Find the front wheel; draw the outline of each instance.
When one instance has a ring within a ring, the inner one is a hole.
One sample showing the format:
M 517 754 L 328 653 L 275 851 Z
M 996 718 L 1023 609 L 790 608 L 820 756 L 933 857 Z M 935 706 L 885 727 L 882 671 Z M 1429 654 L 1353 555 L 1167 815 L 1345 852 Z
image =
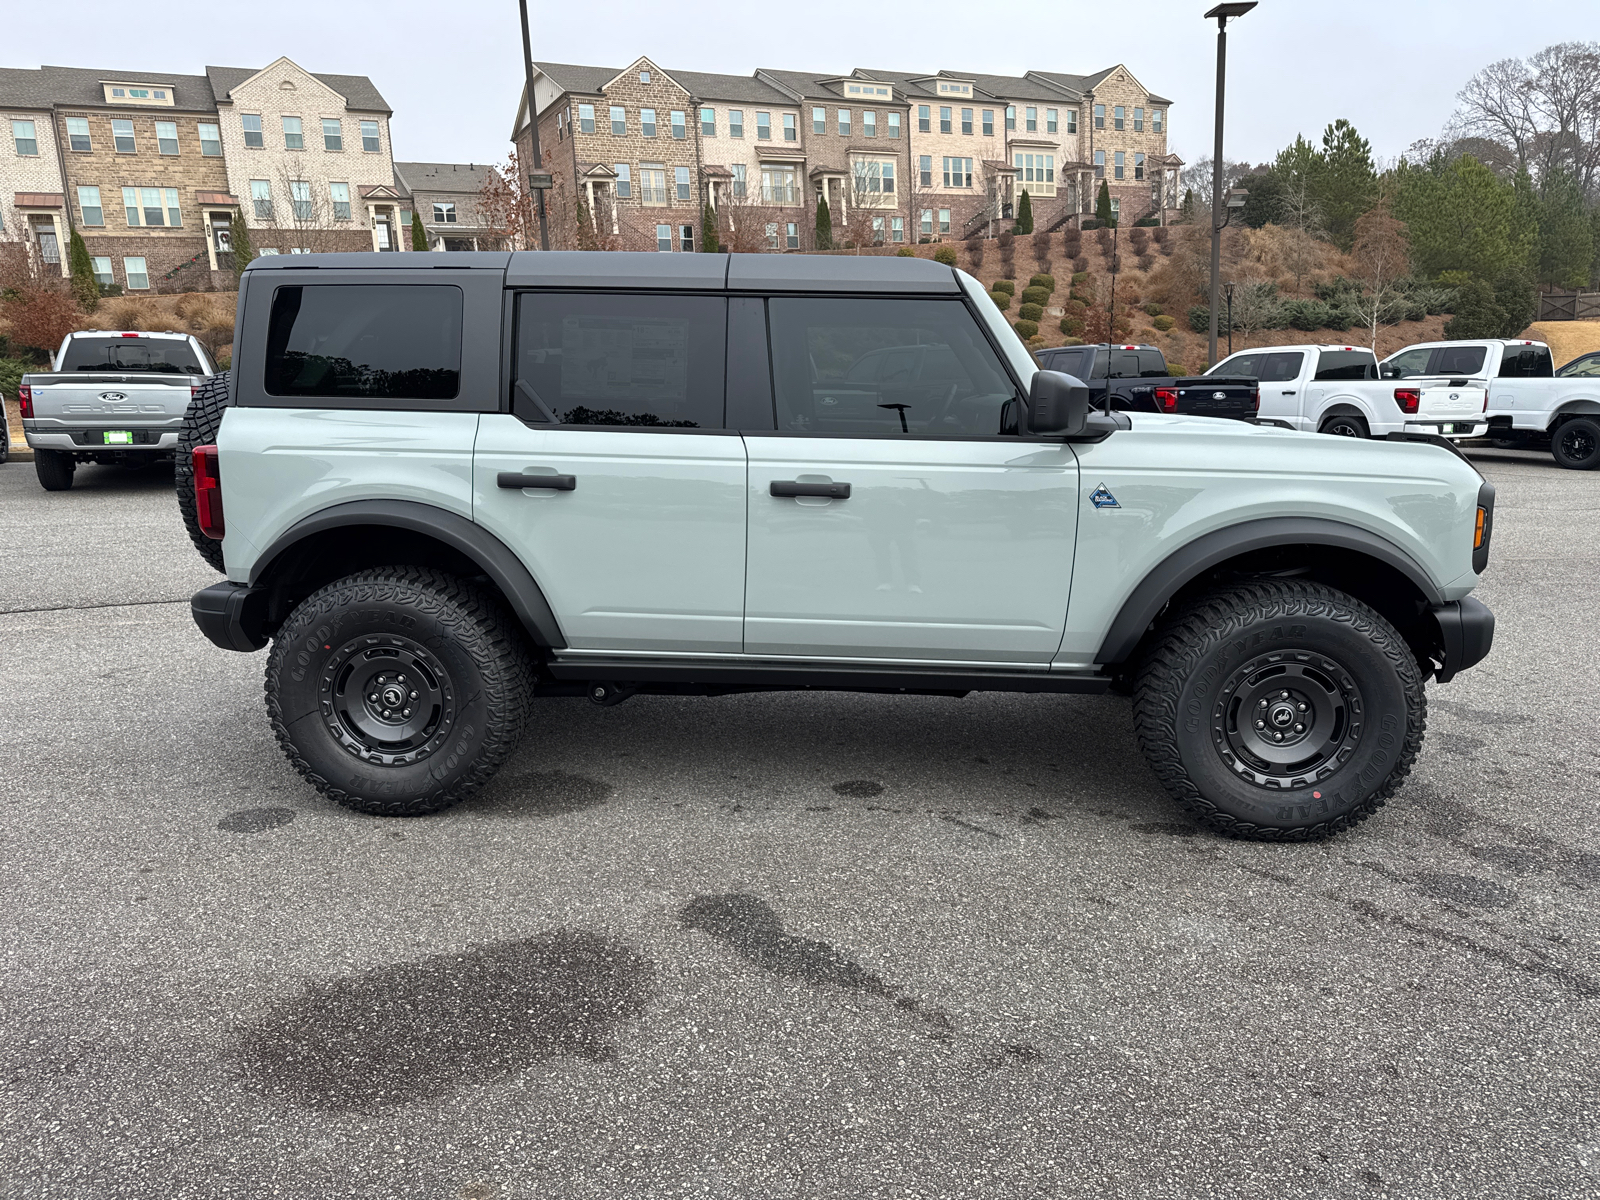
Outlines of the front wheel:
M 63 491 L 71 488 L 75 474 L 76 464 L 71 453 L 59 451 L 41 449 L 34 452 L 34 463 L 37 477 L 42 487 L 48 491 Z
M 1319 429 L 1320 433 L 1346 437 L 1363 438 L 1369 437 L 1369 429 L 1363 418 L 1353 414 L 1335 414 L 1324 421 Z
M 1564 469 L 1590 470 L 1600 466 L 1600 421 L 1589 417 L 1581 417 L 1566 421 L 1553 432 L 1551 439 L 1551 451 L 1556 462 Z
M 1425 721 L 1423 675 L 1406 641 L 1381 615 L 1349 596 L 1317 583 L 1276 581 L 1240 585 L 1203 596 L 1174 616 L 1143 660 L 1136 684 L 1135 726 L 1140 747 L 1166 791 L 1194 816 L 1229 836 L 1262 840 L 1320 840 L 1357 824 L 1386 802 L 1406 778 L 1422 743 Z
M 265 686 L 269 716 L 277 739 L 295 769 L 317 789 L 341 805 L 375 816 L 415 816 L 439 811 L 476 793 L 515 749 L 522 730 L 533 681 L 525 634 L 497 595 L 443 572 L 409 566 L 365 571 L 325 586 L 302 602 L 278 631 L 268 658 Z

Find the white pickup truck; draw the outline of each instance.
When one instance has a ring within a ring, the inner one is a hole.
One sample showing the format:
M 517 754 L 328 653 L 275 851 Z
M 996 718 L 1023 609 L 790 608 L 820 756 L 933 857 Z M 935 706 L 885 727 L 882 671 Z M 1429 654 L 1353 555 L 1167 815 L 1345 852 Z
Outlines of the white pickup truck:
M 1230 356 L 1212 368 L 1206 375 L 1250 376 L 1260 381 L 1259 419 L 1301 430 L 1355 437 L 1377 437 L 1408 430 L 1466 437 L 1483 428 L 1484 388 L 1446 382 L 1396 383 L 1382 375 L 1373 350 L 1356 346 L 1303 344 L 1255 348 Z
M 86 331 L 67 334 L 53 360 L 51 372 L 23 375 L 18 391 L 24 434 L 34 453 L 36 473 L 45 490 L 70 489 L 77 463 L 90 461 L 136 466 L 173 456 L 183 418 L 194 390 L 216 371 L 203 346 L 191 335 L 169 332 Z
M 1600 378 L 1576 374 L 1557 378 L 1548 344 L 1516 338 L 1419 344 L 1405 349 L 1383 361 L 1384 376 L 1432 389 L 1443 379 L 1488 392 L 1478 429 L 1502 445 L 1537 448 L 1547 444 L 1558 465 L 1571 469 L 1593 469 L 1600 465 Z

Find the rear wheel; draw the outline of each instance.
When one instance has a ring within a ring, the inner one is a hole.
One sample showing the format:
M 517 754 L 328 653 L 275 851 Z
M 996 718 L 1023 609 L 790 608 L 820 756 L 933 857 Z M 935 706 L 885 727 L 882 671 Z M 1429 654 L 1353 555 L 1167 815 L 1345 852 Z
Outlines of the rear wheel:
M 278 741 L 297 771 L 320 791 L 343 806 L 377 816 L 415 816 L 439 811 L 477 792 L 513 751 L 521 733 L 534 678 L 524 632 L 496 595 L 457 577 L 412 566 L 368 570 L 328 585 L 301 602 L 278 632 L 269 655 L 265 685 L 269 716 Z
M 1319 429 L 1320 433 L 1346 437 L 1365 438 L 1369 437 L 1369 429 L 1364 419 L 1359 415 L 1342 413 L 1331 416 L 1324 420 Z
M 1556 462 L 1564 468 L 1582 470 L 1593 469 L 1600 465 L 1600 421 L 1589 417 L 1581 417 L 1566 421 L 1553 432 L 1551 438 L 1551 451 Z
M 228 398 L 230 372 L 222 372 L 210 377 L 193 396 L 186 410 L 174 457 L 174 479 L 177 500 L 183 522 L 191 541 L 202 558 L 218 572 L 225 571 L 222 543 L 205 535 L 200 529 L 193 486 L 192 451 L 196 446 L 210 444 L 215 440 Z
M 1242 584 L 1201 597 L 1171 619 L 1144 660 L 1136 685 L 1135 726 L 1141 749 L 1166 790 L 1197 819 L 1230 836 L 1263 840 L 1318 840 L 1348 828 L 1372 814 L 1403 783 L 1421 746 L 1426 717 L 1422 672 L 1404 639 L 1382 616 L 1353 598 L 1323 585 L 1296 580 Z
M 70 452 L 40 449 L 35 451 L 34 462 L 37 478 L 44 489 L 48 491 L 61 491 L 70 489 L 75 474 L 76 464 Z

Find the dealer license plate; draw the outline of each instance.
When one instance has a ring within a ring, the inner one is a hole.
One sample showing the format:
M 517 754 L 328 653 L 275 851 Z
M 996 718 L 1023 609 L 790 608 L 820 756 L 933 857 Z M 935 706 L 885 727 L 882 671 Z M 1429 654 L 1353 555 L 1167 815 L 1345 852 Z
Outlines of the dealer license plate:
M 103 445 L 133 445 L 133 435 L 131 431 L 103 431 Z

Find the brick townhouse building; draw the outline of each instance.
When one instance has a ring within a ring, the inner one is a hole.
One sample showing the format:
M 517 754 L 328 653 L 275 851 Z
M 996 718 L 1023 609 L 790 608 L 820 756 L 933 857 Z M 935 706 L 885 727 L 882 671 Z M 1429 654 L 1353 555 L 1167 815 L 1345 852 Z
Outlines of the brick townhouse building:
M 97 280 L 133 291 L 177 291 L 232 287 L 232 226 L 241 211 L 258 254 L 315 249 L 377 249 L 384 238 L 383 222 L 398 226 L 398 196 L 387 138 L 388 107 L 365 77 L 313 76 L 285 58 L 263 69 L 208 67 L 204 76 L 55 67 L 0 71 L 0 111 L 12 137 L 0 149 L 0 240 L 26 241 L 44 262 L 66 273 L 69 230 L 83 236 Z
M 410 208 L 414 209 L 421 218 L 428 249 L 434 251 L 501 249 L 501 236 L 480 213 L 480 200 L 485 186 L 495 174 L 493 166 L 478 164 L 395 162 L 395 179 L 403 204 L 400 237 L 403 245 L 410 249 Z
M 739 249 L 813 249 L 817 200 L 829 205 L 836 245 L 847 240 L 888 244 L 992 234 L 1010 225 L 1019 192 L 1028 190 L 1036 229 L 1056 229 L 1092 214 L 1100 179 L 1107 185 L 1114 212 L 1128 220 L 1168 218 L 1178 205 L 1178 158 L 1167 151 L 1170 101 L 1149 91 L 1123 64 L 1087 76 L 1034 71 L 1017 76 L 941 71 L 924 75 L 861 68 L 841 77 L 762 68 L 749 77 L 665 70 L 643 57 L 626 69 L 536 63 L 534 86 L 542 148 L 556 184 L 550 199 L 560 238 L 561 214 L 582 204 L 619 247 L 684 250 L 696 247 L 701 205 L 717 209 L 719 227 Z M 526 96 L 512 130 L 521 163 L 531 163 Z

